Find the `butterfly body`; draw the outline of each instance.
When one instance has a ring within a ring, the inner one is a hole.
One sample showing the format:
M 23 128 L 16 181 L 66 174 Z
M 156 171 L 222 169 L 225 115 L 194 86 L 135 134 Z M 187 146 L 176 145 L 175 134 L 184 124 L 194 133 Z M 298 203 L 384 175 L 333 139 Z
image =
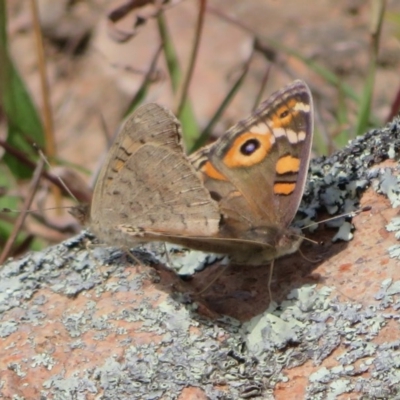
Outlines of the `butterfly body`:
M 300 203 L 306 179 L 312 141 L 312 98 L 307 85 L 301 81 L 296 81 L 268 98 L 249 118 L 238 123 L 217 141 L 188 157 L 184 154 L 179 123 L 170 111 L 156 104 L 147 104 L 136 110 L 127 120 L 111 149 L 100 173 L 91 205 L 89 226 L 93 233 L 106 243 L 127 246 L 137 243 L 151 241 L 165 241 L 199 250 L 230 255 L 233 262 L 241 264 L 258 265 L 296 251 L 303 239 L 299 230 L 290 226 Z

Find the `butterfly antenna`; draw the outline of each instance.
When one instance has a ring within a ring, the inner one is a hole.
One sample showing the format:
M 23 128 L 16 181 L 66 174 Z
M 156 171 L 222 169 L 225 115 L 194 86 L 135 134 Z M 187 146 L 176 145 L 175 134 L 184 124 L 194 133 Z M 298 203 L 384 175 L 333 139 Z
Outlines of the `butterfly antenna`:
M 316 241 L 301 235 L 297 235 L 298 237 L 302 237 L 303 241 L 307 241 L 311 243 L 316 245 L 320 245 L 322 243 L 317 241 Z
M 205 287 L 200 291 L 195 294 L 200 295 L 202 294 L 210 288 L 216 281 L 218 279 L 222 276 L 223 272 L 224 274 L 225 272 L 229 266 L 230 265 L 226 265 L 219 271 L 218 272 L 208 285 Z
M 64 189 L 71 197 L 73 199 L 78 203 L 80 203 L 79 202 L 76 197 L 71 191 L 65 183 L 61 177 L 56 175 L 56 177 Z M 38 153 L 40 157 L 46 165 L 50 168 L 52 168 L 47 158 L 39 147 L 35 144 L 34 145 L 34 146 Z
M 354 217 L 355 216 L 363 212 L 365 212 L 371 210 L 371 206 L 366 206 L 358 210 L 347 213 L 344 213 L 324 220 L 317 222 L 315 222 L 306 226 L 302 227 L 302 229 L 305 229 L 315 225 L 318 224 L 329 221 L 334 220 L 338 218 L 350 216 Z M 318 260 L 313 260 L 306 257 L 300 249 L 298 249 L 300 254 L 301 254 L 302 258 L 312 263 L 316 263 L 320 261 Z M 317 242 L 311 239 L 304 237 L 303 240 L 306 240 L 314 244 L 322 244 L 319 242 Z
M 363 212 L 369 211 L 371 210 L 371 206 L 366 206 L 362 208 L 361 209 L 338 215 L 332 217 L 327 219 L 316 222 L 314 222 L 306 226 L 302 227 L 302 229 L 306 229 L 312 226 L 331 221 L 332 220 L 338 219 L 342 217 L 353 217 Z
M 34 213 L 42 211 L 43 210 L 37 209 L 32 209 L 26 210 L 22 209 L 22 210 L 7 208 L 9 207 L 3 207 L 5 208 L 0 208 L 0 213 Z M 71 206 L 62 206 L 58 207 L 49 207 L 45 209 L 47 210 L 52 210 L 67 209 L 71 209 Z

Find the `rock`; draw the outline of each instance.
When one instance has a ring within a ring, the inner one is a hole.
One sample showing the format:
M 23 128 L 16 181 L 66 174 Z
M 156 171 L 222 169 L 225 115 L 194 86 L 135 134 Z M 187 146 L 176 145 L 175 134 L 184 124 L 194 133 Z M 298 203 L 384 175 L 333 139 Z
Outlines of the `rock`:
M 89 236 L 85 234 L 19 260 L 9 260 L 0 271 L 0 398 L 95 399 L 137 399 L 308 398 L 316 399 L 335 398 L 341 395 L 375 398 L 394 398 L 399 395 L 400 330 L 398 325 L 400 301 L 400 254 L 398 212 L 400 188 L 397 175 L 400 144 L 400 119 L 379 130 L 374 130 L 350 143 L 348 147 L 328 158 L 315 160 L 310 167 L 309 181 L 299 213 L 304 221 L 326 209 L 336 214 L 367 206 L 371 208 L 352 219 L 355 229 L 352 241 L 331 243 L 336 232 L 325 226 L 305 235 L 324 243 L 304 243 L 300 253 L 276 260 L 272 282 L 273 302 L 268 298 L 269 267 L 230 267 L 203 295 L 196 294 L 210 282 L 221 267 L 218 263 L 197 273 L 188 281 L 183 281 L 173 272 L 159 264 L 152 253 L 143 249 L 134 250 L 142 265 L 131 265 L 128 254 L 118 249 L 86 247 Z

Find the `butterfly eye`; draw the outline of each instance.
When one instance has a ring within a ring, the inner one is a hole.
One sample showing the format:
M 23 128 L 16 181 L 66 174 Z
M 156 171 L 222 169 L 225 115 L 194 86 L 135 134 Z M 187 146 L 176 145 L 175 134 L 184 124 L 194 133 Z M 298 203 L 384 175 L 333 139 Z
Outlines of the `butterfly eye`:
M 247 140 L 240 148 L 240 152 L 244 155 L 250 155 L 254 153 L 260 146 L 260 142 L 256 139 L 249 139 L 251 140 Z

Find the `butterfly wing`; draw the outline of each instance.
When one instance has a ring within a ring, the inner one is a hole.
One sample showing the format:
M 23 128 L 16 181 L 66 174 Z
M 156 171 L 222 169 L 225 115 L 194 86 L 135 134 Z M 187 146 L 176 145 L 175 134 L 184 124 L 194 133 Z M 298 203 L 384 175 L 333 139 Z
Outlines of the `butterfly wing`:
M 254 219 L 250 213 L 246 198 L 238 194 L 236 187 L 224 176 L 218 172 L 210 161 L 211 154 L 216 143 L 215 142 L 210 145 L 202 148 L 188 157 L 198 172 L 199 171 L 205 186 L 209 191 L 211 196 L 219 205 L 220 211 L 226 222 L 222 225 L 229 230 L 220 231 L 220 235 L 227 237 L 233 237 L 240 238 L 244 232 L 252 228 Z
M 208 191 L 203 184 L 185 155 L 181 141 L 179 121 L 166 109 L 156 104 L 145 104 L 128 117 L 110 150 L 98 178 L 94 192 L 90 214 L 90 227 L 98 237 L 108 243 L 115 242 L 113 232 L 121 232 L 129 236 L 142 236 L 144 240 L 152 240 L 146 232 L 154 232 L 158 241 L 169 235 L 187 236 L 212 236 L 217 233 L 220 219 L 218 204 L 212 200 Z M 117 235 L 119 241 L 121 235 Z
M 307 175 L 313 132 L 313 113 L 311 92 L 303 81 L 295 81 L 290 85 L 275 93 L 265 102 L 247 119 L 238 123 L 216 142 L 193 157 L 196 167 L 202 172 L 205 185 L 215 199 L 221 198 L 220 207 L 222 213 L 227 216 L 225 226 L 231 229 L 234 235 L 256 227 L 267 227 L 277 231 L 287 228 L 296 214 L 302 196 Z

